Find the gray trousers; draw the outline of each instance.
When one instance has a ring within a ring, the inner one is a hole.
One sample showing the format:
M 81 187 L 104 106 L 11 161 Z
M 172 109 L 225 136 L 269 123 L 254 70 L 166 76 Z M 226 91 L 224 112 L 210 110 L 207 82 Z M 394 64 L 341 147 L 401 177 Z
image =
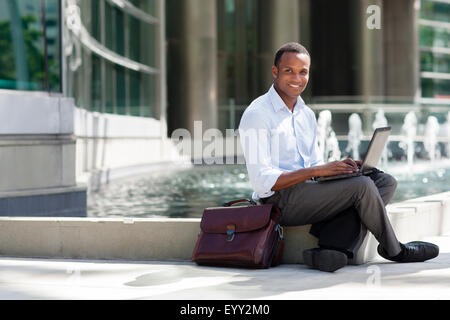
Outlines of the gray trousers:
M 373 234 L 380 244 L 391 257 L 400 253 L 401 248 L 388 218 L 385 206 L 392 198 L 397 185 L 395 178 L 383 172 L 379 172 L 370 176 L 362 176 L 323 182 L 307 181 L 276 192 L 271 197 L 264 199 L 263 203 L 273 203 L 280 208 L 282 215 L 281 225 L 295 226 L 319 223 L 332 220 L 340 214 L 353 208 L 363 226 Z

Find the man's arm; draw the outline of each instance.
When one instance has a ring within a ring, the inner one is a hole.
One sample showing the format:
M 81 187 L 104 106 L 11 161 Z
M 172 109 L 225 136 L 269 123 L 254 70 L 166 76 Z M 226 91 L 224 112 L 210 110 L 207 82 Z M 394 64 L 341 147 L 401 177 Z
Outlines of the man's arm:
M 323 165 L 316 166 L 297 170 L 296 171 L 284 172 L 279 176 L 275 184 L 271 190 L 275 191 L 284 189 L 296 184 L 303 182 L 317 176 L 326 176 L 342 174 L 346 174 L 356 172 L 359 170 L 356 163 L 351 159 L 346 159 L 342 161 L 335 161 L 327 163 Z

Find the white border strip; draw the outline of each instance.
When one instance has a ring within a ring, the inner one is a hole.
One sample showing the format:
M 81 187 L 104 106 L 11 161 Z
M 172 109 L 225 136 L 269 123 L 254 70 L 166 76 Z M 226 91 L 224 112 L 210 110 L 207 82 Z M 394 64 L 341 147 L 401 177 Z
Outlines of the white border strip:
M 421 72 L 420 74 L 422 78 L 427 78 L 443 80 L 450 80 L 450 73 L 429 72 Z
M 446 54 L 450 55 L 450 48 L 432 47 L 424 46 L 420 46 L 420 51 L 426 52 L 430 52 L 436 54 Z
M 450 30 L 450 23 L 438 21 L 429 20 L 423 19 L 419 19 L 419 23 L 420 25 L 429 26 L 436 28 L 441 28 L 445 29 Z
M 450 0 L 428 0 L 432 2 L 436 2 L 450 4 Z

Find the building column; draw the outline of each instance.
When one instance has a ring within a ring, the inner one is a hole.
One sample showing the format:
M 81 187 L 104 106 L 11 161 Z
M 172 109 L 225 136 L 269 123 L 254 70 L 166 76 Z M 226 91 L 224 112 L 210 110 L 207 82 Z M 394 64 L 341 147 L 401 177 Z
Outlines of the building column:
M 388 99 L 397 100 L 401 102 L 413 102 L 420 97 L 420 77 L 418 31 L 419 1 L 415 0 L 399 0 L 395 1 L 383 1 L 383 24 L 385 59 L 385 91 Z
M 235 14 L 235 25 L 233 30 L 235 41 L 234 64 L 235 68 L 234 73 L 234 88 L 235 104 L 247 104 L 248 89 L 248 69 L 247 46 L 248 42 L 247 37 L 250 35 L 246 32 L 247 24 L 247 20 L 246 1 L 238 0 L 234 2 L 236 7 Z M 234 122 L 235 118 L 231 120 Z
M 262 70 L 260 88 L 267 90 L 270 85 L 273 81 L 271 70 L 273 63 L 274 56 L 279 47 L 285 43 L 290 42 L 296 42 L 300 41 L 299 0 L 268 0 L 259 2 L 259 17 L 260 17 L 258 29 L 260 32 L 259 39 L 259 46 L 262 60 L 260 65 Z
M 311 54 L 311 28 L 313 27 L 311 23 L 311 0 L 299 0 L 298 18 L 299 22 L 299 43 L 302 44 Z M 311 98 L 312 94 L 312 82 L 309 83 L 305 90 L 301 95 L 304 100 L 308 102 Z
M 355 94 L 366 107 L 362 110 L 363 130 L 365 134 L 371 134 L 372 130 L 372 113 L 370 109 L 370 103 L 384 102 L 385 90 L 385 71 L 384 46 L 383 42 L 385 33 L 383 19 L 384 14 L 383 9 L 384 2 L 380 0 L 354 0 L 351 4 L 352 15 L 355 19 L 352 22 L 351 35 L 355 40 L 354 50 L 356 51 L 355 59 L 356 63 L 355 82 Z M 379 22 L 379 28 L 371 28 L 375 22 Z M 367 9 L 373 5 L 377 6 L 376 11 Z
M 168 108 L 169 136 L 176 128 L 187 128 L 193 135 L 194 129 L 194 121 L 202 120 L 202 129 L 217 128 L 217 59 L 216 0 L 201 0 L 179 1 L 167 1 L 168 12 L 167 16 L 168 59 L 167 75 L 168 81 Z
M 381 0 L 355 0 L 352 6 L 355 18 L 353 31 L 356 42 L 355 50 L 358 51 L 356 56 L 357 66 L 358 70 L 356 74 L 356 89 L 362 100 L 362 102 L 368 104 L 377 100 L 377 98 L 384 96 L 384 75 L 383 32 L 384 26 L 382 22 L 383 12 L 382 8 L 384 4 Z M 371 5 L 375 5 L 379 7 L 380 29 L 369 29 L 368 24 L 368 20 L 376 13 L 372 11 L 368 13 L 367 10 Z

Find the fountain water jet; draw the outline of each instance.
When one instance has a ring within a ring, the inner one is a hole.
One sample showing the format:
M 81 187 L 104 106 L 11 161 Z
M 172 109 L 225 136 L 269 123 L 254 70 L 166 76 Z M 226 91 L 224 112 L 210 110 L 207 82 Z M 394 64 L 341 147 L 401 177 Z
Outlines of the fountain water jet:
M 352 152 L 352 158 L 358 161 L 359 157 L 359 148 L 361 140 L 363 135 L 362 130 L 362 122 L 360 116 L 356 113 L 352 113 L 349 118 L 348 121 L 349 125 L 348 140 L 348 144 L 346 149 L 344 150 L 347 152 Z
M 446 131 L 445 133 L 448 140 L 446 146 L 446 154 L 449 159 L 450 157 L 450 110 L 447 114 L 447 120 L 444 126 L 445 126 Z
M 330 110 L 324 110 L 319 113 L 318 121 L 317 122 L 318 126 L 317 131 L 318 145 L 322 155 L 324 163 L 325 162 L 337 160 L 340 160 L 341 154 L 335 132 L 334 131 L 331 126 L 332 115 Z
M 413 110 L 407 113 L 404 119 L 402 130 L 403 140 L 399 143 L 399 147 L 406 151 L 407 155 L 407 160 L 408 166 L 413 166 L 414 150 L 414 141 L 416 137 L 417 129 L 417 118 Z
M 437 158 L 440 158 L 440 152 L 438 146 L 437 140 L 437 136 L 439 132 L 439 124 L 437 118 L 433 116 L 429 116 L 426 123 L 425 130 L 425 136 L 424 145 L 425 149 L 427 152 L 431 161 L 433 161 Z

